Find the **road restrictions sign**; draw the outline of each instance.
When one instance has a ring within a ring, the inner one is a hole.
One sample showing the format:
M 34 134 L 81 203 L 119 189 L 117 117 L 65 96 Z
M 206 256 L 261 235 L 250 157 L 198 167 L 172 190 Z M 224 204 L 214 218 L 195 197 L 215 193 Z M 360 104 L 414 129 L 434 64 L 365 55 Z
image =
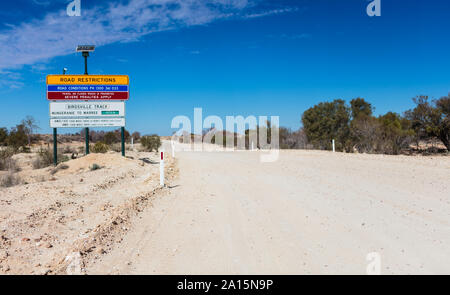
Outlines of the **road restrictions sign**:
M 129 96 L 129 77 L 126 75 L 47 75 L 47 99 L 50 100 L 128 100 Z
M 49 113 L 51 118 L 55 118 L 92 117 L 125 117 L 125 102 L 110 101 L 102 102 L 89 102 L 81 101 L 79 102 L 50 102 L 49 106 Z
M 75 128 L 96 127 L 125 127 L 125 118 L 50 118 L 50 128 Z

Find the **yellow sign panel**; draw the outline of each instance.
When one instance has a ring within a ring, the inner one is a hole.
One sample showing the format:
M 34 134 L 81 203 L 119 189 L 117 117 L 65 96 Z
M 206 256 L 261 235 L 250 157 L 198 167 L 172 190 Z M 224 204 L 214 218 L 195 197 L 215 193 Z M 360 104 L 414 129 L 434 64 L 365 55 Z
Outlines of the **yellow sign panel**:
M 129 85 L 129 77 L 126 75 L 47 75 L 47 85 Z

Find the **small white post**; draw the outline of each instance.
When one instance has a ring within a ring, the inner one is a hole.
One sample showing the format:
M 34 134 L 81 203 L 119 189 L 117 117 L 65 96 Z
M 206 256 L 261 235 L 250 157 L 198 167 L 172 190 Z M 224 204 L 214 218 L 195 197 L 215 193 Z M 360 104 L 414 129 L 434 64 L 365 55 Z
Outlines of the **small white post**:
M 172 158 L 175 158 L 175 142 L 173 141 L 171 141 L 171 146 Z
M 131 137 L 131 149 L 133 149 L 134 143 L 134 139 L 135 138 Z
M 335 141 L 333 138 L 332 143 L 332 150 L 334 154 L 335 151 Z
M 251 149 L 253 152 L 254 148 L 254 144 L 252 140 L 251 145 Z
M 164 186 L 164 150 L 161 150 L 160 155 L 160 184 L 163 188 Z

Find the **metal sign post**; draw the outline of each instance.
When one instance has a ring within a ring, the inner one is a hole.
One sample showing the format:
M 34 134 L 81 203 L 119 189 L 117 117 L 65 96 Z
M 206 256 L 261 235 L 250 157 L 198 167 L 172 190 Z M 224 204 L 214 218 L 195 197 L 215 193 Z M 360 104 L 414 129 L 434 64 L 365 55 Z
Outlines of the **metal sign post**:
M 58 163 L 57 154 L 57 128 L 53 128 L 53 160 L 55 167 Z
M 121 148 L 122 156 L 125 156 L 125 128 L 123 127 L 121 127 Z
M 89 129 L 87 126 L 85 129 L 85 153 L 86 155 L 90 153 L 89 148 Z
M 92 51 L 92 53 L 95 49 L 95 46 L 93 46 L 81 45 L 77 47 L 77 52 L 82 52 L 82 56 L 84 57 L 85 73 L 83 74 L 88 75 L 87 61 L 87 57 L 89 57 L 89 52 Z M 85 132 L 85 154 L 88 155 L 89 153 L 89 129 L 90 128 L 86 127 Z

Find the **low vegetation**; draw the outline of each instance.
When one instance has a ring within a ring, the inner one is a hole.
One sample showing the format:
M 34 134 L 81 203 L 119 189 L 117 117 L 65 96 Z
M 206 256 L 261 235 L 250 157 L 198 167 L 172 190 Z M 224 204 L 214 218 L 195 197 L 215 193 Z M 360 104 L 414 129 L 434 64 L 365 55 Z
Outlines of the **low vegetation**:
M 147 151 L 151 152 L 154 151 L 158 151 L 161 145 L 161 140 L 159 136 L 154 134 L 155 135 L 143 136 L 140 138 L 140 142 L 144 150 Z
M 94 145 L 91 149 L 93 153 L 106 153 L 109 149 L 108 145 L 102 142 L 98 142 L 94 144 Z
M 397 154 L 410 150 L 412 142 L 416 144 L 418 150 L 420 141 L 440 140 L 449 152 L 450 150 L 449 138 L 450 134 L 450 96 L 443 97 L 430 103 L 429 98 L 425 96 L 419 96 L 413 99 L 416 105 L 414 109 L 406 111 L 403 115 L 391 111 L 377 117 L 373 116 L 373 106 L 362 98 L 353 99 L 348 107 L 343 100 L 337 100 L 321 103 L 305 111 L 302 117 L 302 121 L 307 138 L 314 148 L 330 150 L 331 146 L 331 139 L 335 139 L 337 150 L 349 152 L 353 151 L 371 153 Z
M 101 166 L 95 163 L 90 167 L 91 172 L 92 171 L 98 170 L 102 168 Z
M 16 173 L 8 172 L 7 174 L 3 175 L 0 179 L 0 187 L 10 187 L 21 184 L 22 181 L 21 181 L 20 177 L 15 174 Z
M 48 167 L 54 164 L 53 153 L 49 148 L 42 148 L 37 152 L 37 157 L 33 160 L 32 165 L 34 169 L 39 169 L 43 168 Z M 65 162 L 69 160 L 69 157 L 61 153 L 58 153 L 57 157 L 58 159 L 58 163 L 60 163 Z
M 54 175 L 54 173 L 55 175 L 58 171 L 67 169 L 70 167 L 66 164 L 62 163 L 58 165 L 53 169 L 51 170 L 50 174 Z
M 446 149 L 431 148 L 431 152 L 449 152 L 450 148 L 450 95 L 432 101 L 426 96 L 420 96 L 413 98 L 416 107 L 401 114 L 391 112 L 381 115 L 373 116 L 373 105 L 362 98 L 351 99 L 349 106 L 344 100 L 338 99 L 327 102 L 322 102 L 306 110 L 301 117 L 303 127 L 295 131 L 284 127 L 279 127 L 279 143 L 281 149 L 310 149 L 331 150 L 333 138 L 335 142 L 336 151 L 350 152 L 394 154 L 418 152 L 430 152 L 421 148 L 419 143 L 440 141 Z M 271 125 L 268 121 L 266 126 L 256 126 L 258 137 L 254 144 L 254 148 L 261 148 L 260 134 L 267 133 L 267 143 L 271 142 Z M 234 146 L 237 146 L 237 138 L 245 136 L 245 146 L 248 150 L 251 145 L 249 137 L 252 130 L 246 129 L 245 135 L 231 134 L 234 138 Z M 216 135 L 212 136 L 212 143 L 226 146 L 226 131 L 216 131 L 222 132 L 223 142 L 216 142 Z M 203 134 L 203 139 L 212 129 L 208 129 Z M 190 134 L 191 143 L 196 135 Z
M 17 164 L 15 160 L 11 157 L 14 155 L 14 150 L 10 148 L 5 148 L 7 149 L 0 150 L 0 171 L 5 171 L 16 172 L 20 171 L 20 169 Z

